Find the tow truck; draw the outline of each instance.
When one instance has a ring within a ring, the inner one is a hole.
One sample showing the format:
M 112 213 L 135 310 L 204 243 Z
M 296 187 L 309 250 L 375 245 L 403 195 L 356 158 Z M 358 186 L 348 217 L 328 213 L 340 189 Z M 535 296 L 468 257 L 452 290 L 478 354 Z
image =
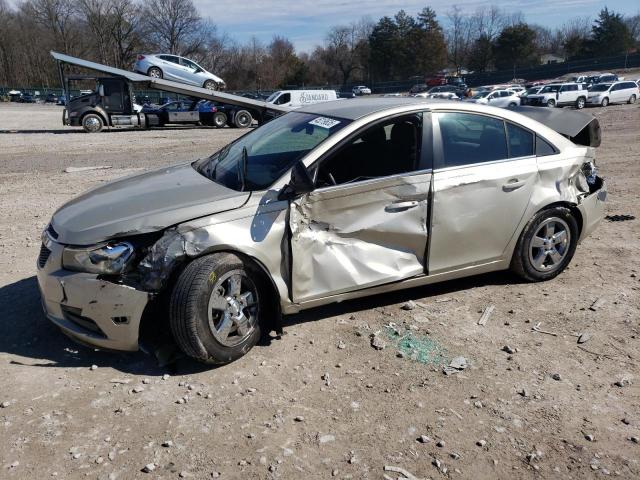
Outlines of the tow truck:
M 162 125 L 162 120 L 158 114 L 142 112 L 135 103 L 134 89 L 157 90 L 215 102 L 226 105 L 227 121 L 230 126 L 244 128 L 250 126 L 255 119 L 259 124 L 292 109 L 283 105 L 276 105 L 262 101 L 163 79 L 150 77 L 144 75 L 51 51 L 51 54 L 56 61 L 61 84 L 66 98 L 70 99 L 70 84 L 76 81 L 95 82 L 95 90 L 72 99 L 66 103 L 63 113 L 63 125 L 82 126 L 86 132 L 92 133 L 101 132 L 104 128 L 119 127 L 148 128 Z M 194 123 L 197 112 L 169 112 L 171 123 Z M 71 75 L 67 72 L 69 65 L 98 72 L 102 75 Z

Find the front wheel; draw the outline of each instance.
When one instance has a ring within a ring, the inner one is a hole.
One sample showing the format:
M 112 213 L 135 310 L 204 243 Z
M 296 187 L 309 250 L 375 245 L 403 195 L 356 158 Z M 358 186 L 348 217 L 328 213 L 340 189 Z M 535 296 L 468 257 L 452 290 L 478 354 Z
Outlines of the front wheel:
M 519 239 L 514 252 L 510 268 L 517 274 L 526 280 L 533 282 L 552 279 L 564 270 L 571 260 L 576 249 L 579 232 L 577 222 L 567 207 L 554 207 L 538 212 L 526 225 Z
M 227 117 L 225 113 L 223 112 L 215 112 L 213 118 L 213 123 L 215 127 L 219 128 L 223 128 L 227 123 Z
M 213 364 L 229 363 L 246 354 L 257 342 L 260 337 L 262 290 L 259 273 L 255 267 L 230 253 L 218 253 L 198 258 L 190 263 L 180 275 L 171 295 L 169 316 L 171 330 L 177 344 L 185 354 L 204 363 Z
M 583 109 L 585 106 L 586 102 L 584 97 L 579 97 L 576 101 L 576 108 L 579 109 Z
M 551 99 L 550 98 L 547 102 L 547 106 L 550 107 L 555 107 L 556 103 L 555 100 Z
M 517 106 L 517 103 L 513 102 L 509 103 L 508 107 L 511 108 L 513 108 Z
M 608 97 L 605 97 L 601 102 L 601 106 L 604 107 L 608 106 L 609 105 L 609 101 Z
M 84 130 L 88 133 L 97 133 L 101 131 L 104 127 L 104 123 L 101 116 L 97 114 L 86 114 L 82 120 L 82 125 Z
M 632 95 L 631 96 L 628 101 L 629 104 L 634 104 L 636 101 L 636 95 L 634 94 Z
M 203 87 L 210 90 L 217 90 L 217 83 L 212 80 L 208 80 L 204 82 Z

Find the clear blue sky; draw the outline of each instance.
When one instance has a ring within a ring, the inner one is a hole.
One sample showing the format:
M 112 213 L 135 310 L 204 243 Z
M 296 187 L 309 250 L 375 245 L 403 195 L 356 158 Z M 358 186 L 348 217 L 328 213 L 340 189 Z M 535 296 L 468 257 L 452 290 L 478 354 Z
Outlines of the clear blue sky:
M 436 12 L 442 24 L 446 26 L 446 13 L 454 3 L 467 12 L 471 13 L 481 6 L 496 5 L 508 12 L 522 11 L 527 22 L 550 27 L 559 26 L 572 18 L 583 16 L 595 17 L 605 5 L 610 9 L 623 14 L 632 15 L 640 12 L 640 2 L 636 0 L 614 0 L 607 2 L 588 0 L 529 0 L 485 1 L 479 0 L 465 1 L 437 0 L 429 2 L 410 0 L 267 0 L 194 0 L 202 15 L 210 17 L 218 26 L 219 30 L 242 42 L 255 36 L 266 44 L 275 34 L 288 37 L 299 51 L 311 51 L 315 45 L 322 44 L 327 31 L 332 25 L 346 24 L 368 15 L 374 22 L 383 15 L 392 15 L 402 8 L 413 16 L 425 6 L 431 6 Z

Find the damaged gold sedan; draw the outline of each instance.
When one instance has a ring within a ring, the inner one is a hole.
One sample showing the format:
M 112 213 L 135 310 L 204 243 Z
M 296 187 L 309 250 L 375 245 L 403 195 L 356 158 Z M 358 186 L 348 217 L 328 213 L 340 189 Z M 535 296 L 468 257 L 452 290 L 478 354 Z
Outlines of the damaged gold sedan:
M 570 262 L 579 241 L 592 232 L 602 218 L 606 193 L 604 181 L 596 174 L 594 154 L 601 138 L 596 118 L 578 111 L 548 111 L 524 107 L 508 110 L 466 103 L 384 98 L 322 103 L 290 112 L 246 134 L 208 158 L 119 180 L 86 193 L 57 210 L 45 232 L 38 262 L 38 280 L 47 317 L 77 341 L 104 349 L 137 350 L 144 324 L 152 330 L 169 332 L 186 355 L 207 363 L 229 363 L 247 352 L 265 331 L 279 330 L 282 315 L 333 302 L 509 268 L 528 281 L 548 280 L 559 274 Z

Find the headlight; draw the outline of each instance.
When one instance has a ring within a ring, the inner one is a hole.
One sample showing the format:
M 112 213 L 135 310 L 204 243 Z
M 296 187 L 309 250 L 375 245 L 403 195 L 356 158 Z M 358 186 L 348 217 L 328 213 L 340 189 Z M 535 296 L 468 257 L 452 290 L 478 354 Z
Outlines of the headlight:
M 118 274 L 124 271 L 125 268 L 133 257 L 134 253 L 134 246 L 128 242 L 118 242 L 92 247 L 79 248 L 73 247 L 64 247 L 62 262 L 63 268 L 76 271 L 99 274 Z

